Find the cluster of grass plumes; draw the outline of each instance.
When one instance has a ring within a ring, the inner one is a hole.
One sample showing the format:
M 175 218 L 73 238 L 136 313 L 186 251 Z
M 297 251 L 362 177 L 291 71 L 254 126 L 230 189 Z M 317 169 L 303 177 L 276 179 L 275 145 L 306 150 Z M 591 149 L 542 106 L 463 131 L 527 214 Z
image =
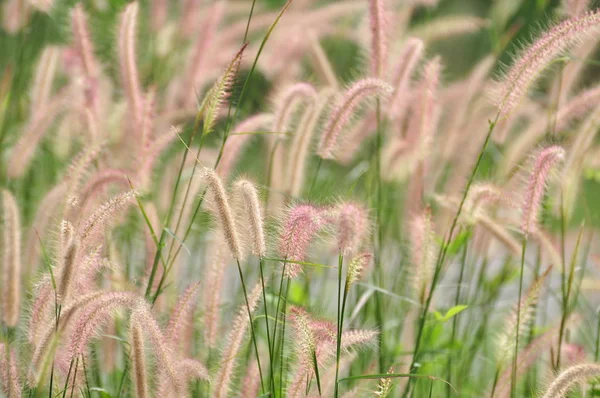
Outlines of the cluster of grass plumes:
M 1 5 L 0 56 L 0 396 L 219 397 L 359 397 L 566 396 L 578 388 L 585 396 L 597 394 L 600 353 L 600 323 L 597 319 L 596 242 L 600 108 L 600 89 L 593 73 L 600 32 L 598 1 L 494 1 L 474 14 L 445 15 L 446 0 L 348 0 L 325 2 L 294 0 L 283 2 L 169 0 L 66 2 L 47 0 L 5 0 Z

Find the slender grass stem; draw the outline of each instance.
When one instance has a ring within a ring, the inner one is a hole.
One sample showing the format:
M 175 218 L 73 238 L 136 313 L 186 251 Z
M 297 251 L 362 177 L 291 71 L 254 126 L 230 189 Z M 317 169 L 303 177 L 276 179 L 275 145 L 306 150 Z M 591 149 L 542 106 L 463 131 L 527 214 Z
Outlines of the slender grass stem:
M 511 373 L 511 397 L 515 396 L 517 384 L 517 366 L 519 346 L 520 329 L 521 313 L 521 304 L 523 284 L 523 278 L 525 266 L 525 256 L 527 243 L 527 239 L 528 238 L 524 237 L 522 243 L 521 263 L 520 267 L 519 284 L 518 296 L 517 309 L 517 318 L 515 334 L 515 345 L 514 349 Z
M 283 321 L 281 337 L 280 364 L 280 375 L 279 396 L 283 398 L 283 393 L 285 382 L 284 376 L 288 373 L 284 371 L 284 366 L 285 358 L 284 354 L 285 342 L 285 335 L 287 316 L 287 300 L 289 291 L 290 281 L 290 277 L 286 277 L 286 283 L 285 294 L 283 304 L 282 319 Z
M 270 388 L 273 393 L 274 390 L 273 358 L 273 353 L 271 343 L 270 331 L 268 317 L 268 308 L 266 298 L 265 286 L 264 277 L 264 260 L 261 258 L 259 258 L 259 263 L 260 275 L 262 287 L 263 302 L 265 317 L 265 323 L 267 338 L 269 357 L 269 382 Z
M 482 159 L 498 120 L 500 114 L 499 111 L 494 121 L 490 122 L 490 126 L 479 153 L 476 163 L 470 176 L 464 191 L 458 208 L 448 233 L 439 253 L 435 271 L 432 280 L 431 288 L 428 295 L 426 303 L 421 314 L 412 361 L 411 362 L 410 371 L 413 372 L 415 363 L 418 359 L 422 333 L 425 325 L 426 317 L 430 307 L 431 303 L 447 253 L 450 241 L 458 224 L 458 220 L 461 214 L 469 191 L 474 181 L 482 161 Z M 412 378 L 410 377 L 403 394 L 403 397 L 407 397 L 411 387 Z
M 468 241 L 466 241 L 463 251 L 463 254 L 461 262 L 461 267 L 458 281 L 456 289 L 454 304 L 455 306 L 459 305 L 461 296 L 461 289 L 463 281 L 467 258 L 468 248 Z M 453 320 L 451 336 L 451 350 L 453 350 L 453 346 L 455 342 L 456 335 L 458 327 L 458 321 L 459 317 L 455 316 Z M 454 352 L 452 351 L 449 353 L 447 369 L 448 373 L 447 380 L 450 384 L 452 381 L 452 368 L 453 370 L 452 361 L 454 356 Z M 451 391 L 450 385 L 446 385 L 446 396 L 450 397 Z
M 343 319 L 343 311 L 341 307 L 342 283 L 343 254 L 342 256 L 341 252 L 338 257 L 338 282 L 337 305 L 337 342 L 336 351 L 336 373 L 335 378 L 334 397 L 337 398 L 339 395 L 338 385 L 339 371 L 339 365 L 341 345 L 341 340 Z
M 251 332 L 251 336 L 257 361 L 260 378 L 262 392 L 265 393 L 262 371 L 256 338 L 254 327 L 253 319 L 249 304 L 246 286 L 241 267 L 239 260 L 236 260 L 238 270 L 246 306 L 249 320 L 249 328 Z

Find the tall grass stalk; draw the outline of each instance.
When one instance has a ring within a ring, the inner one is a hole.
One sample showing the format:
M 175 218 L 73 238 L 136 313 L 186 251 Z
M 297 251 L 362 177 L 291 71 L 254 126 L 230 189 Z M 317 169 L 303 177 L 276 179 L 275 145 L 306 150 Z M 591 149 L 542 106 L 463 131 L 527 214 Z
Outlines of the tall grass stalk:
M 522 248 L 520 268 L 519 279 L 519 285 L 517 307 L 517 316 L 515 336 L 515 344 L 511 372 L 511 397 L 515 396 L 517 385 L 517 366 L 519 346 L 520 327 L 521 315 L 521 305 L 523 282 L 523 278 L 525 267 L 525 256 L 527 244 L 527 238 L 528 237 L 524 236 L 522 242 Z
M 493 121 L 490 123 L 488 131 L 474 167 L 471 173 L 465 189 L 462 196 L 458 209 L 454 217 L 449 231 L 439 252 L 435 270 L 427 300 L 420 317 L 413 355 L 410 367 L 411 374 L 414 371 L 415 365 L 418 359 L 422 335 L 424 328 L 427 314 L 429 310 L 433 296 L 448 250 L 449 245 L 454 234 L 460 216 L 469 191 L 481 164 L 485 151 L 489 143 L 492 134 L 499 119 L 500 113 L 498 113 Z M 409 379 L 402 397 L 407 397 L 410 391 L 412 378 Z

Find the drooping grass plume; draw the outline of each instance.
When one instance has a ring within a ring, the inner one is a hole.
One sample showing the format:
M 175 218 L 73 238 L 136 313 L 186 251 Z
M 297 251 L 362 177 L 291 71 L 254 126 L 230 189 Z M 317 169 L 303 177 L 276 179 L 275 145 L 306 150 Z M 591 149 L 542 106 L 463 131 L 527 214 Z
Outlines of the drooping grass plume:
M 566 397 L 569 391 L 577 384 L 588 380 L 600 376 L 600 365 L 587 363 L 589 364 L 581 364 L 573 366 L 565 370 L 561 373 L 558 376 L 552 383 L 548 389 L 544 394 L 542 398 L 561 398 Z
M 548 178 L 550 173 L 557 163 L 563 160 L 565 156 L 565 150 L 559 146 L 550 146 L 540 151 L 536 156 L 528 180 L 521 212 L 521 232 L 526 236 L 533 230 L 537 228 L 537 221 Z
M 170 344 L 172 344 L 175 348 L 180 343 L 183 336 L 184 329 L 188 326 L 186 324 L 192 316 L 196 306 L 195 300 L 201 283 L 195 283 L 190 285 L 179 298 L 172 311 L 167 325 L 165 331 L 165 335 Z
M 236 358 L 240 350 L 244 337 L 249 326 L 248 317 L 246 304 L 243 304 L 239 309 L 228 334 L 221 357 L 218 371 L 212 383 L 215 387 L 212 394 L 213 398 L 227 397 L 230 393 L 230 384 L 236 364 Z M 248 306 L 251 312 L 255 310 L 262 293 L 262 286 L 259 282 L 248 296 Z
M 581 35 L 595 33 L 600 22 L 600 12 L 596 11 L 568 19 L 556 25 L 544 33 L 532 44 L 524 49 L 514 61 L 513 65 L 499 83 L 498 92 L 494 95 L 499 114 L 502 118 L 510 116 L 526 95 L 529 88 L 535 81 L 540 72 L 548 66 L 552 60 L 576 42 Z
M 262 259 L 266 254 L 266 247 L 262 211 L 257 190 L 253 183 L 244 179 L 240 179 L 234 183 L 233 188 L 234 201 L 237 209 L 236 219 L 239 225 L 248 233 L 251 250 L 254 255 Z
M 348 124 L 354 112 L 363 100 L 371 96 L 375 96 L 379 95 L 384 96 L 391 94 L 393 90 L 387 83 L 379 79 L 373 78 L 366 78 L 354 82 L 337 102 L 330 115 L 321 137 L 317 152 L 318 156 L 325 159 L 331 159 L 338 144 L 339 136 Z
M 82 245 L 89 246 L 95 244 L 102 234 L 104 228 L 117 216 L 119 212 L 125 209 L 130 205 L 134 203 L 135 199 L 138 194 L 135 190 L 131 190 L 115 196 L 106 202 L 91 214 L 81 229 L 79 234 Z
M 2 247 L 2 320 L 4 324 L 10 327 L 15 327 L 19 320 L 19 315 L 21 303 L 21 270 L 22 266 L 21 249 L 21 220 L 16 200 L 12 193 L 4 188 L 1 196 L 2 204 Z
M 223 230 L 225 239 L 233 257 L 237 260 L 242 260 L 244 256 L 241 243 L 229 199 L 221 180 L 213 169 L 205 168 L 204 175 L 208 188 L 212 194 L 218 218 L 219 218 L 220 226 Z

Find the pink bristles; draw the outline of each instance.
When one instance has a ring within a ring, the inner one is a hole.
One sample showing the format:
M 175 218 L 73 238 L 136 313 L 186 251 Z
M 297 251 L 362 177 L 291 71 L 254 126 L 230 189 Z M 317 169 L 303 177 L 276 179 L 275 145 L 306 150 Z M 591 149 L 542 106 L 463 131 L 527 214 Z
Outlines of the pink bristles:
M 322 210 L 311 205 L 303 204 L 291 208 L 288 212 L 287 219 L 284 225 L 279 240 L 279 252 L 285 260 L 300 261 L 304 260 L 311 242 L 317 233 L 323 228 L 326 223 Z M 291 277 L 295 277 L 300 271 L 300 265 L 288 262 L 286 273 Z
M 527 93 L 528 89 L 533 83 L 541 71 L 547 67 L 553 59 L 567 49 L 580 38 L 583 34 L 596 31 L 600 22 L 600 11 L 594 11 L 563 21 L 546 32 L 530 46 L 525 49 L 515 62 L 506 75 L 500 82 L 496 97 L 496 102 L 500 117 L 508 117 L 521 102 Z
M 337 220 L 337 231 L 338 249 L 342 255 L 347 255 L 351 253 L 356 253 L 364 242 L 369 232 L 369 220 L 367 210 L 363 207 L 355 203 L 349 202 L 338 205 L 334 211 L 335 216 Z
M 17 371 L 17 367 L 14 350 L 7 348 L 4 343 L 0 343 L 0 383 L 1 389 L 6 397 L 13 398 L 21 398 L 22 394 L 21 388 Z
M 81 59 L 85 73 L 88 78 L 94 79 L 98 77 L 99 71 L 99 67 L 94 55 L 94 51 L 91 40 L 88 26 L 87 17 L 82 4 L 78 3 L 73 9 L 71 19 L 74 41 L 78 54 Z
M 331 159 L 338 144 L 339 137 L 341 133 L 350 121 L 356 109 L 363 100 L 371 96 L 380 95 L 389 95 L 393 90 L 387 83 L 379 79 L 371 78 L 367 78 L 355 82 L 345 93 L 340 99 L 332 111 L 322 134 L 317 153 L 322 158 L 327 159 Z
M 134 117 L 134 125 L 138 126 L 141 121 L 142 105 L 142 97 L 136 61 L 136 29 L 139 6 L 137 2 L 133 2 L 127 6 L 121 15 L 121 20 L 119 29 L 118 46 L 118 51 L 121 77 L 124 87 L 129 107 Z
M 386 14 L 384 0 L 369 0 L 369 11 L 371 34 L 371 76 L 379 78 L 384 78 L 386 66 L 387 46 L 388 39 L 386 29 L 386 22 L 385 18 Z
M 536 228 L 537 218 L 545 191 L 547 180 L 551 171 L 556 164 L 564 160 L 565 154 L 565 150 L 559 146 L 550 146 L 540 151 L 535 158 L 531 172 L 528 181 L 522 207 L 521 218 L 521 232 L 526 236 Z

